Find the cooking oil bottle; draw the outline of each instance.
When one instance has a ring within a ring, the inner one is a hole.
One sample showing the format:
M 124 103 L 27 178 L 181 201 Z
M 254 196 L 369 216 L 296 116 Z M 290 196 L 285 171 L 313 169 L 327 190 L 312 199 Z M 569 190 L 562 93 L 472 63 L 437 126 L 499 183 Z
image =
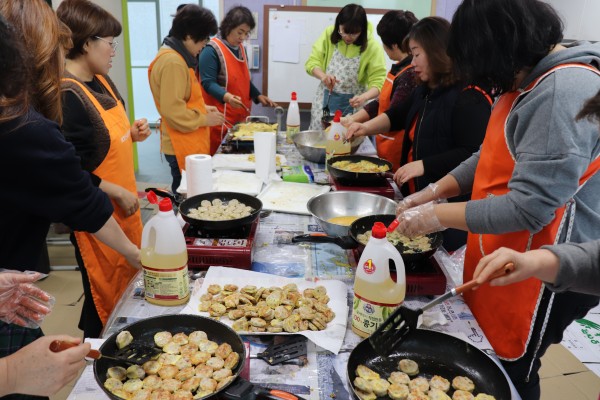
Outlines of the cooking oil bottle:
M 387 228 L 382 222 L 376 222 L 373 227 L 371 236 L 361 256 L 357 267 L 354 286 L 354 297 L 352 315 L 352 330 L 361 337 L 369 337 L 405 299 L 406 283 L 404 263 L 398 251 L 386 238 Z M 392 280 L 389 268 L 389 259 L 394 261 L 396 268 L 396 283 Z
M 143 267 L 145 293 L 145 297 L 148 302 L 159 305 L 169 306 L 182 304 L 188 301 L 189 297 L 188 257 L 186 244 L 182 229 L 173 211 L 170 199 L 164 198 L 159 203 L 159 212 L 148 221 L 143 228 L 141 250 L 141 263 Z
M 326 158 L 328 159 L 334 156 L 350 155 L 351 151 L 351 146 L 350 142 L 345 140 L 345 135 L 347 130 L 340 122 L 342 114 L 341 110 L 336 110 L 329 132 L 327 133 L 326 150 Z

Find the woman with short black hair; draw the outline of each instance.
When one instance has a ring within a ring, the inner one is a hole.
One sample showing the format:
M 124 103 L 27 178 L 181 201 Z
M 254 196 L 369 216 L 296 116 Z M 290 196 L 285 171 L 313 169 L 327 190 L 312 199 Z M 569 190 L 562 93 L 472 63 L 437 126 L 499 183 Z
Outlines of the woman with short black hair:
M 412 27 L 418 20 L 411 11 L 391 10 L 384 14 L 377 26 L 377 32 L 383 43 L 384 50 L 390 59 L 396 62 L 389 71 L 380 93 L 378 99 L 368 103 L 365 107 L 352 115 L 343 118 L 342 123 L 347 126 L 354 122 L 365 122 L 375 117 L 390 108 L 399 107 L 410 95 L 417 85 L 414 68 L 411 64 L 412 58 L 404 45 L 405 39 Z M 399 168 L 404 134 L 404 129 L 378 134 L 376 138 L 376 147 L 378 156 L 391 162 L 394 173 Z
M 199 53 L 210 39 L 217 31 L 217 22 L 211 11 L 194 4 L 188 4 L 177 11 L 168 36 L 164 39 L 163 44 L 148 70 L 149 83 L 156 106 L 161 116 L 161 150 L 169 164 L 173 180 L 171 186 L 172 191 L 176 192 L 181 182 L 181 170 L 185 168 L 185 157 L 191 154 L 210 154 L 210 132 L 209 127 L 222 125 L 224 119 L 222 114 L 214 107 L 206 104 L 197 75 Z
M 362 6 L 355 4 L 349 4 L 342 8 L 336 17 L 335 24 L 326 28 L 313 45 L 311 54 L 305 64 L 305 69 L 308 74 L 320 80 L 315 97 L 312 103 L 310 129 L 315 130 L 322 129 L 321 123 L 324 105 L 327 103 L 332 113 L 339 108 L 346 116 L 356 111 L 368 101 L 377 97 L 384 83 L 386 75 L 386 66 L 382 46 L 378 43 L 373 35 L 373 26 L 367 20 L 366 12 Z
M 247 63 L 247 58 L 243 44 L 255 27 L 255 22 L 251 12 L 247 7 L 237 6 L 229 10 L 225 16 L 219 28 L 219 36 L 212 39 L 202 51 L 200 55 L 200 77 L 205 101 L 223 113 L 227 122 L 232 126 L 245 120 L 250 114 L 252 103 L 273 107 L 277 105 L 269 98 L 261 93 L 252 83 Z M 226 125 L 211 127 L 211 155 L 216 152 L 228 130 Z
M 597 125 L 587 120 L 576 120 L 577 115 L 586 101 L 600 90 L 600 44 L 578 43 L 568 48 L 560 44 L 562 22 L 550 5 L 538 0 L 464 0 L 454 15 L 448 49 L 458 70 L 468 78 L 484 80 L 501 95 L 495 104 L 480 151 L 437 182 L 435 191 L 427 189 L 401 203 L 399 207 L 399 232 L 412 236 L 449 227 L 469 231 L 464 266 L 464 281 L 470 280 L 480 259 L 501 247 L 524 251 L 564 242 L 580 243 L 600 238 L 600 172 L 600 141 Z M 598 297 L 570 292 L 553 293 L 537 279 L 529 279 L 516 285 L 492 288 L 484 286 L 463 296 L 523 399 L 540 399 L 539 375 L 540 359 L 551 343 L 560 343 L 564 329 L 598 303 Z M 436 205 L 431 201 L 472 192 L 471 201 Z

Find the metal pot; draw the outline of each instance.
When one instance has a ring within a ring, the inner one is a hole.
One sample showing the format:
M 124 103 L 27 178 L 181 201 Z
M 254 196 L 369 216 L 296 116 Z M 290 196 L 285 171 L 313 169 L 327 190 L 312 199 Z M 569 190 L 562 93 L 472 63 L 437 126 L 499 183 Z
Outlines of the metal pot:
M 398 347 L 385 356 L 377 354 L 367 339 L 358 344 L 351 352 L 347 365 L 347 377 L 355 399 L 360 399 L 353 385 L 356 375 L 356 368 L 360 365 L 364 365 L 378 373 L 383 377 L 387 377 L 393 372 L 398 370 L 398 364 L 401 359 L 411 359 L 419 364 L 419 375 L 430 378 L 434 375 L 439 375 L 451 381 L 456 376 L 465 376 L 471 379 L 475 385 L 475 394 L 486 393 L 493 396 L 499 400 L 511 400 L 511 390 L 507 379 L 500 367 L 484 352 L 464 341 L 449 335 L 435 331 L 416 329 L 407 336 Z M 380 399 L 389 399 L 389 397 L 384 397 Z
M 376 214 L 394 214 L 396 209 L 396 202 L 386 197 L 368 193 L 353 191 L 334 191 L 315 196 L 308 201 L 307 206 L 308 210 L 318 222 L 321 227 L 328 235 L 335 236 L 348 236 L 348 225 L 341 225 L 328 222 L 328 220 L 335 217 L 350 216 L 366 216 Z
M 325 163 L 326 155 L 326 149 L 325 149 L 327 138 L 327 134 L 320 130 L 309 130 L 305 131 L 301 131 L 293 135 L 292 140 L 299 152 L 306 160 L 320 164 Z M 362 136 L 351 141 L 351 153 L 356 152 L 366 137 Z

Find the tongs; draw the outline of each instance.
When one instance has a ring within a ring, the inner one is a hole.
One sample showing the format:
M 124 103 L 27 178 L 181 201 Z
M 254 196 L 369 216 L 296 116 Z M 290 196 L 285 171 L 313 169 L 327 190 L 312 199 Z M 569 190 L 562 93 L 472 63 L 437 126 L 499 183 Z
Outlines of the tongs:
M 409 333 L 417 328 L 418 320 L 419 316 L 425 311 L 450 298 L 479 286 L 479 284 L 476 280 L 472 280 L 457 287 L 428 303 L 419 309 L 413 310 L 403 306 L 399 307 L 387 320 L 382 323 L 374 333 L 370 336 L 369 342 L 379 355 L 387 355 L 401 343 Z M 498 277 L 506 275 L 514 270 L 514 263 L 510 262 L 505 265 L 503 269 L 490 276 L 484 283 L 486 283 Z
M 97 360 L 103 358 L 135 365 L 141 365 L 148 361 L 155 359 L 162 351 L 159 348 L 131 343 L 131 344 L 119 350 L 112 356 L 108 356 L 103 354 L 98 350 L 91 349 L 86 356 L 87 357 Z M 79 345 L 76 343 L 65 341 L 55 340 L 50 343 L 50 350 L 54 352 L 59 352 Z

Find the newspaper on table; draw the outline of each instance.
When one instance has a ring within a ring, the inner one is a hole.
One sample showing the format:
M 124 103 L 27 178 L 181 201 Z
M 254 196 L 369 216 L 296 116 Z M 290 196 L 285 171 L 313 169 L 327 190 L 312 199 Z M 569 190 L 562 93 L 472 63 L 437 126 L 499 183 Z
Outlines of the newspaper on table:
M 313 288 L 318 285 L 324 286 L 330 299 L 328 306 L 335 312 L 335 318 L 327 324 L 326 329 L 321 331 L 301 331 L 297 333 L 306 337 L 314 343 L 323 348 L 337 354 L 342 346 L 346 330 L 348 310 L 347 299 L 347 287 L 343 282 L 332 280 L 309 281 L 301 278 L 289 278 L 250 271 L 221 267 L 210 267 L 201 285 L 195 285 L 187 305 L 182 309 L 180 313 L 208 316 L 208 312 L 199 312 L 200 296 L 207 293 L 207 289 L 212 283 L 222 286 L 226 284 L 232 284 L 242 287 L 248 285 L 254 285 L 258 287 L 268 287 L 275 286 L 282 287 L 288 284 L 296 284 L 300 292 L 308 288 Z M 221 322 L 231 326 L 234 322 L 227 318 L 223 318 Z M 267 332 L 263 333 L 242 332 L 246 335 L 261 334 L 274 334 Z M 284 332 L 277 335 L 290 335 Z

